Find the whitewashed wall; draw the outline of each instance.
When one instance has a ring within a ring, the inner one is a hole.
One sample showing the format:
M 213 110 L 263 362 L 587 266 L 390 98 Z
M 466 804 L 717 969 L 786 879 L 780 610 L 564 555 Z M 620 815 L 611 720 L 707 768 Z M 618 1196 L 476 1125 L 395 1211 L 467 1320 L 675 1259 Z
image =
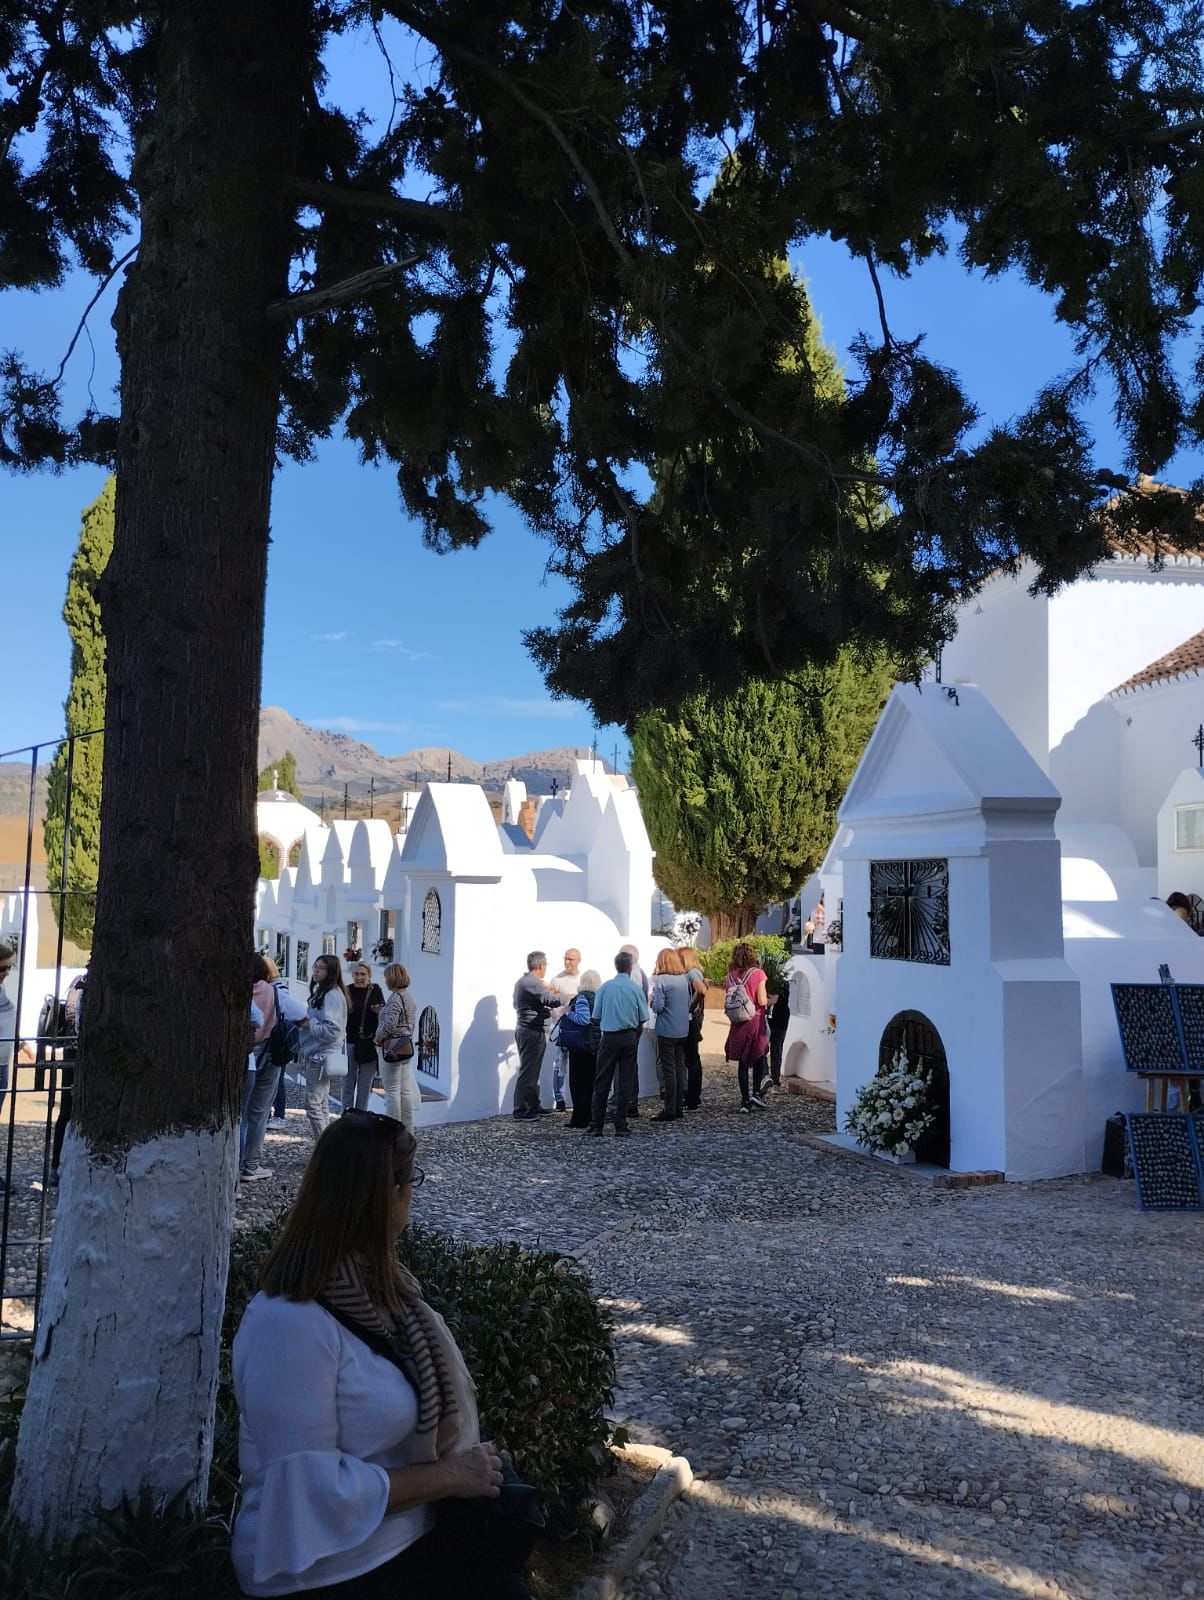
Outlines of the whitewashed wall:
M 1171 785 L 1157 814 L 1157 893 L 1162 900 L 1173 891 L 1204 895 L 1204 850 L 1180 850 L 1177 846 L 1177 811 L 1179 807 L 1204 805 L 1204 770 L 1192 767 L 1181 772 Z
M 959 610 L 957 635 L 945 645 L 942 655 L 942 676 L 945 684 L 969 683 L 979 686 L 1040 767 L 1046 768 L 1049 750 L 1049 655 L 1048 634 L 1049 602 L 1044 596 L 1031 597 L 1026 590 L 1033 573 L 1027 564 L 1017 576 L 1001 575 L 989 581 L 977 597 Z

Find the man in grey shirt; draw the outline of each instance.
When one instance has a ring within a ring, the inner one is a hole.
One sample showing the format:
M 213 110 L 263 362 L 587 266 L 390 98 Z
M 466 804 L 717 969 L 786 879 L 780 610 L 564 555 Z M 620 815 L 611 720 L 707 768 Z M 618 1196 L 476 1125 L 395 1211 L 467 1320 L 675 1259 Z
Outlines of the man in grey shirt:
M 514 1089 L 513 1114 L 514 1120 L 531 1120 L 549 1112 L 540 1103 L 540 1073 L 546 1046 L 546 1023 L 560 999 L 558 989 L 545 983 L 546 955 L 541 951 L 531 951 L 527 958 L 527 972 L 516 982 L 513 999 L 516 1015 L 515 1039 L 519 1055 L 519 1068 Z

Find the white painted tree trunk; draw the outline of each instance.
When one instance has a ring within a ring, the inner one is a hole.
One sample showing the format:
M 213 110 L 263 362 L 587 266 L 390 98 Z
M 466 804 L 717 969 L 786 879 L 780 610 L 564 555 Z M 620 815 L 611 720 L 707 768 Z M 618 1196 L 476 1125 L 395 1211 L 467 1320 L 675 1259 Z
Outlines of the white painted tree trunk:
M 163 1501 L 188 1488 L 193 1503 L 204 1503 L 211 1450 L 220 1339 L 234 1202 L 236 1135 L 227 1129 L 159 1134 L 123 1153 L 95 1158 L 73 1128 L 68 1133 L 45 1293 L 20 1437 L 11 1512 L 42 1541 L 76 1532 L 96 1508 L 110 1508 L 146 1489 Z

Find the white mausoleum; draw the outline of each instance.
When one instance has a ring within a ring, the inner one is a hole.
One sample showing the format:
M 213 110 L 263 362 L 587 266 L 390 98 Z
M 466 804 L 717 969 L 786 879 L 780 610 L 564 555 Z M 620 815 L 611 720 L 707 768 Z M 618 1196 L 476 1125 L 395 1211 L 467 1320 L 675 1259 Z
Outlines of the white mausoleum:
M 315 955 L 358 950 L 378 981 L 390 960 L 407 966 L 419 1019 L 415 1064 L 426 1122 L 464 1120 L 508 1110 L 517 1065 L 512 990 L 532 948 L 547 952 L 550 977 L 560 970 L 565 948 L 580 948 L 583 970 L 595 966 L 604 979 L 614 974 L 613 957 L 623 943 L 635 943 L 649 968 L 661 941 L 651 938 L 652 853 L 634 790 L 582 761 L 569 793 L 542 803 L 532 841 L 516 823 L 526 797 L 521 784 L 508 783 L 501 825 L 495 824 L 484 790 L 469 784 L 432 784 L 421 794 L 404 835 L 395 835 L 385 820 L 336 821 L 328 828 L 311 812 L 295 837 L 301 840 L 299 863 L 257 886 L 256 943 L 275 959 L 294 991 L 304 995 Z M 282 843 L 299 819 L 273 816 L 275 802 L 261 797 L 259 830 Z M 655 1080 L 650 1039 L 641 1048 L 641 1088 L 648 1093 Z
M 1156 981 L 1163 962 L 1179 981 L 1204 982 L 1204 942 L 1162 902 L 1172 889 L 1204 894 L 1204 559 L 1194 554 L 1115 556 L 1052 598 L 1027 593 L 1032 571 L 994 577 L 959 613 L 957 634 L 941 654 L 940 681 L 895 688 L 839 812 L 841 827 L 821 871 L 829 922 L 840 922 L 843 942 L 823 956 L 796 955 L 784 1069 L 836 1093 L 840 1124 L 856 1092 L 900 1046 L 948 1074 L 949 1127 L 929 1141 L 928 1157 L 958 1170 L 993 1169 L 1024 1179 L 1097 1169 L 1107 1115 L 1144 1105 L 1145 1084 L 1125 1071 L 1109 988 L 1113 982 Z M 906 904 L 911 936 L 924 928 L 933 900 L 944 906 L 942 930 L 902 958 L 883 932 Z

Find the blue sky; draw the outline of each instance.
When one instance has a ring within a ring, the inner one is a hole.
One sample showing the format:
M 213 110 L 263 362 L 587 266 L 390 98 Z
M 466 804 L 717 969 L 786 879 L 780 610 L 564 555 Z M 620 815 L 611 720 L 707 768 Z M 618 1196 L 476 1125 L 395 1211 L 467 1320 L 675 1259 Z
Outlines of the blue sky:
M 417 528 L 403 516 L 391 472 L 359 465 L 353 448 L 336 438 L 307 466 L 285 465 L 274 488 L 262 698 L 314 724 L 341 729 L 393 754 L 418 745 L 449 745 L 481 761 L 562 744 L 589 745 L 595 729 L 584 706 L 552 700 L 520 643 L 522 630 L 549 620 L 568 594 L 564 583 L 545 574 L 546 548 L 503 503 L 496 507 L 495 531 L 480 549 L 441 557 L 423 550 Z M 58 475 L 0 476 L 0 553 L 8 692 L 0 709 L 0 750 L 58 736 L 69 671 L 69 642 L 60 615 L 67 569 L 78 537 L 79 514 L 103 484 L 103 472 L 88 468 Z M 884 279 L 892 332 L 901 337 L 926 332 L 928 352 L 960 372 L 986 423 L 1005 420 L 1027 408 L 1043 382 L 1072 362 L 1071 340 L 1053 319 L 1051 302 L 1013 277 L 993 282 L 969 276 L 951 255 L 928 264 L 907 281 Z M 835 243 L 813 240 L 793 263 L 806 274 L 827 337 L 844 358 L 857 332 L 876 329 L 876 307 L 866 270 Z M 0 346 L 18 346 L 37 365 L 54 370 L 93 286 L 79 277 L 56 295 L 0 294 Z M 114 378 L 110 294 L 90 319 L 96 358 L 83 338 L 69 367 L 67 395 L 78 404 L 91 386 L 103 406 Z M 359 94 L 376 105 L 387 90 L 378 53 L 362 41 L 343 41 L 332 66 L 339 99 Z M 1105 393 L 1090 411 L 1104 465 L 1122 466 Z M 1167 477 L 1186 482 L 1204 472 L 1204 460 L 1195 455 L 1175 462 Z M 598 748 L 609 756 L 619 733 L 602 728 Z M 332 551 L 338 576 L 328 577 Z

